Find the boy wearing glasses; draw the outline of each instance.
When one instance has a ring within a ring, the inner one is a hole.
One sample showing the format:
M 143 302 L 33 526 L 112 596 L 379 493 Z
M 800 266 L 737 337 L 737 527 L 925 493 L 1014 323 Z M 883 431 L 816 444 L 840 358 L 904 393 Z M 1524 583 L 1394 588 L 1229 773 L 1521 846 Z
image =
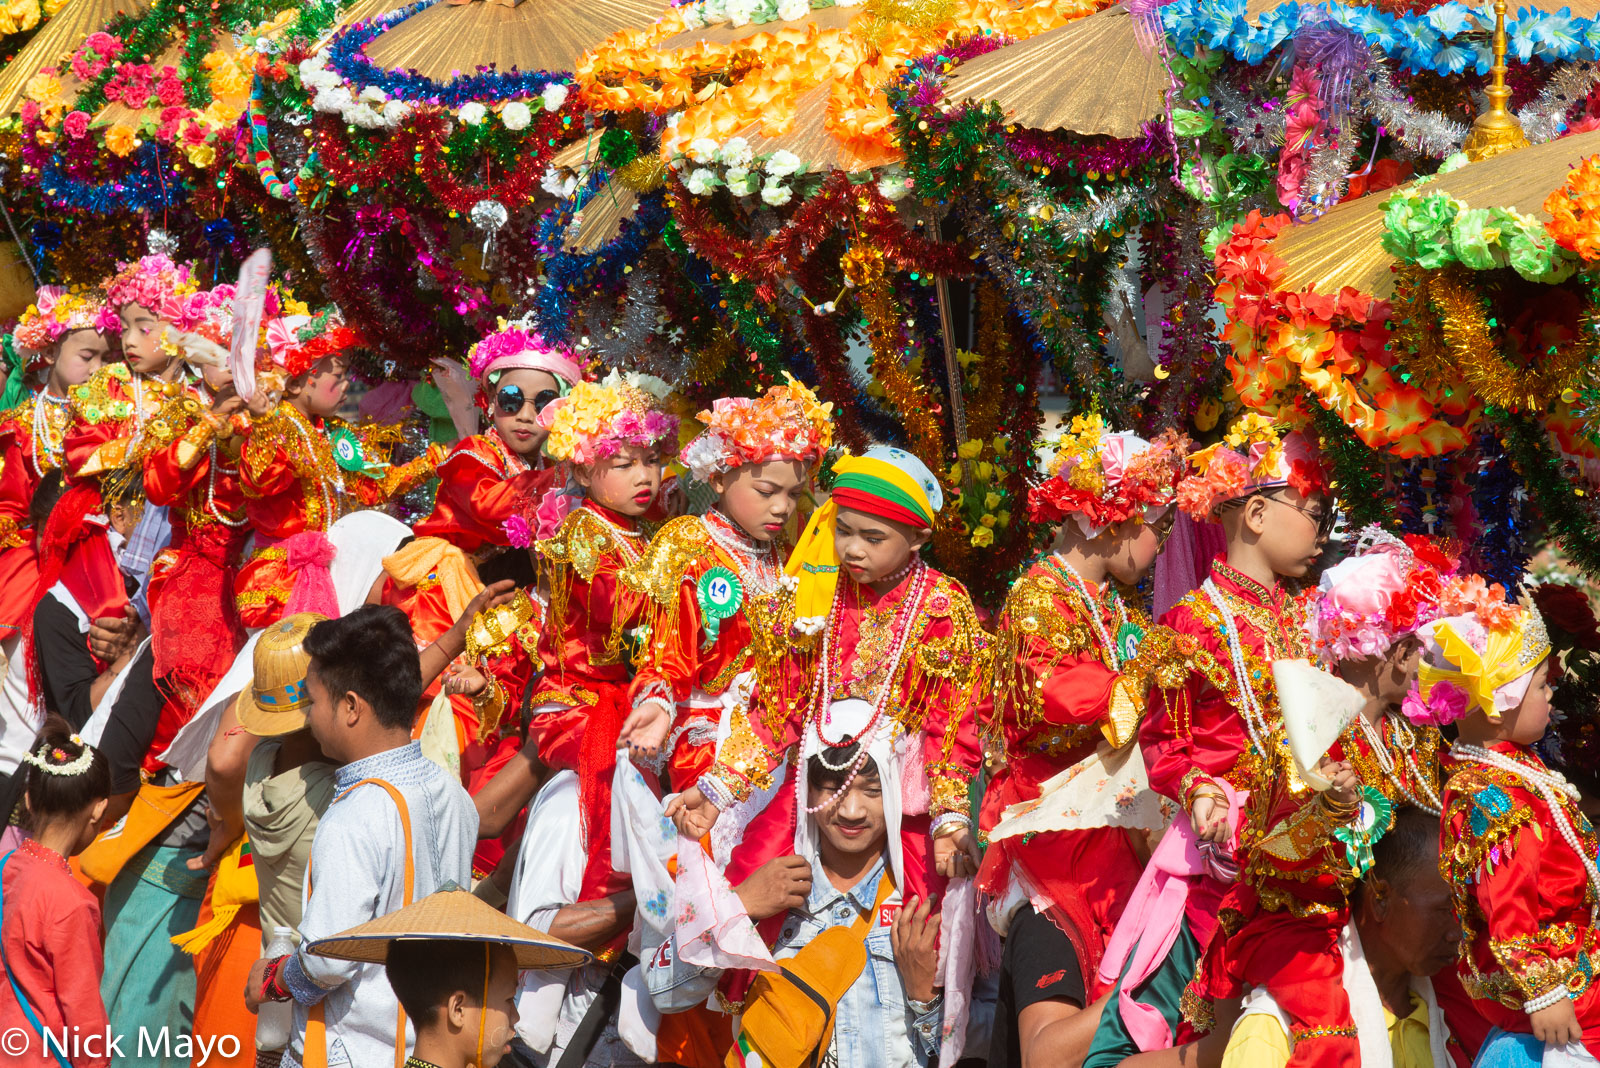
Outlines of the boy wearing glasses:
M 1151 443 L 1132 434 L 1108 431 L 1099 415 L 1077 416 L 1050 463 L 1050 476 L 1028 494 L 1031 519 L 1061 524 L 1053 552 L 1034 564 L 1011 590 L 997 628 L 996 682 L 989 748 L 1006 756 L 984 799 L 979 825 L 991 833 L 1008 806 L 1039 800 L 1048 782 L 1070 767 L 1105 780 L 1081 807 L 1076 827 L 992 840 L 976 882 L 989 901 L 989 919 L 1006 940 L 989 1062 L 999 1068 L 1038 1063 L 1079 1063 L 1089 1046 L 1100 1014 L 1099 996 L 1111 985 L 1097 978 L 1105 944 L 1139 880 L 1144 861 L 1121 811 L 1130 780 L 1097 772 L 1098 761 L 1135 743 L 1150 673 L 1173 655 L 1172 636 L 1119 594 L 1118 585 L 1134 587 L 1150 570 L 1173 521 L 1173 502 L 1190 443 L 1173 430 Z
M 1201 586 L 1181 599 L 1160 621 L 1176 633 L 1177 649 L 1189 664 L 1178 680 L 1158 674 L 1139 736 L 1151 787 L 1182 805 L 1189 818 L 1178 818 L 1161 841 L 1107 947 L 1099 975 L 1117 983 L 1085 1062 L 1086 1068 L 1106 1068 L 1137 1052 L 1169 1048 L 1211 1028 L 1208 1009 L 1184 989 L 1217 928 L 1222 898 L 1239 875 L 1238 852 L 1243 811 L 1252 790 L 1279 773 L 1283 731 L 1271 669 L 1272 661 L 1309 656 L 1302 611 L 1277 580 L 1304 576 L 1316 561 L 1334 519 L 1326 473 L 1311 441 L 1251 412 L 1234 424 L 1223 442 L 1190 456 L 1190 474 L 1178 484 L 1177 505 L 1197 521 L 1220 520 L 1227 545 Z M 1342 803 L 1346 793 L 1331 791 L 1330 801 Z

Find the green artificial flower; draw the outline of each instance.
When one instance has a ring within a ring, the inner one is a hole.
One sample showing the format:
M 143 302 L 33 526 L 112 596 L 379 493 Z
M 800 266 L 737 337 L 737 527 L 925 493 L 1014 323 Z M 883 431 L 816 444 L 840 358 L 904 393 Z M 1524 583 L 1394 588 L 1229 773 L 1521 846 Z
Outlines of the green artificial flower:
M 1501 224 L 1504 213 L 1499 209 L 1468 209 L 1460 214 L 1451 228 L 1451 239 L 1456 255 L 1464 265 L 1474 270 L 1483 270 L 1506 266 L 1509 256 L 1500 241 L 1502 233 Z
M 1214 122 L 1213 116 L 1204 112 L 1180 108 L 1171 110 L 1171 121 L 1173 129 L 1177 136 L 1185 138 L 1198 138 L 1210 130 Z
M 1393 816 L 1392 804 L 1380 791 L 1370 786 L 1362 786 L 1360 793 L 1360 799 L 1356 813 L 1347 824 L 1342 825 L 1333 831 L 1333 837 L 1345 845 L 1347 862 L 1358 879 L 1370 869 L 1374 863 L 1373 845 L 1382 838 L 1392 824 Z

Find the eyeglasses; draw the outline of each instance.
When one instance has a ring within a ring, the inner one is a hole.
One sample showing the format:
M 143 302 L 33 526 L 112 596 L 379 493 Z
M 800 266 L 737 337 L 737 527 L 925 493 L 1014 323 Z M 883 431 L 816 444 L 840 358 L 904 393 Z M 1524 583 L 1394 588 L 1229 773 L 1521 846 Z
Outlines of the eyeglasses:
M 495 396 L 495 405 L 500 414 L 507 416 L 517 415 L 530 402 L 521 387 L 514 385 L 506 385 L 498 390 Z M 559 391 L 552 389 L 545 389 L 534 395 L 531 400 L 536 414 L 540 412 L 551 402 L 559 397 Z
M 1319 538 L 1327 537 L 1332 531 L 1337 521 L 1338 514 L 1335 509 L 1327 508 L 1317 511 L 1312 511 L 1306 506 L 1294 504 L 1288 501 L 1268 495 L 1263 495 L 1266 500 L 1283 505 L 1299 512 L 1314 524 Z

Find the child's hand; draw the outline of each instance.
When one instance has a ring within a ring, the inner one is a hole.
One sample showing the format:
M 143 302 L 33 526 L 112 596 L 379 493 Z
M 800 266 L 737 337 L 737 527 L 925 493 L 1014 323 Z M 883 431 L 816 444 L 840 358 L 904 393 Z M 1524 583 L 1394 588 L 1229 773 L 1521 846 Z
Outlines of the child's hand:
M 1226 803 L 1213 793 L 1202 791 L 1194 797 L 1190 813 L 1191 824 L 1198 838 L 1203 841 L 1208 841 L 1221 845 L 1226 843 L 1228 832 L 1227 820 L 1228 810 Z
M 464 695 L 470 697 L 476 697 L 484 692 L 488 687 L 488 679 L 475 667 L 452 664 L 446 671 L 443 683 L 443 690 L 448 695 Z
M 970 828 L 964 827 L 954 833 L 935 838 L 933 842 L 933 854 L 938 874 L 947 878 L 957 878 L 976 875 L 982 856 Z
M 1548 1047 L 1558 1048 L 1581 1038 L 1582 1034 L 1571 999 L 1564 997 L 1553 1004 L 1528 1015 L 1533 1035 Z
M 1330 801 L 1339 808 L 1350 808 L 1356 805 L 1359 800 L 1359 779 L 1352 765 L 1346 761 L 1330 761 L 1325 758 L 1318 763 L 1317 772 L 1332 784 L 1326 792 Z
M 632 758 L 641 759 L 654 758 L 666 740 L 671 727 L 672 711 L 660 700 L 652 698 L 641 703 L 633 709 L 622 726 L 618 740 L 618 748 L 629 747 Z
M 672 820 L 681 835 L 697 840 L 701 838 L 711 830 L 721 812 L 696 786 L 691 786 L 672 800 L 665 809 L 665 815 Z

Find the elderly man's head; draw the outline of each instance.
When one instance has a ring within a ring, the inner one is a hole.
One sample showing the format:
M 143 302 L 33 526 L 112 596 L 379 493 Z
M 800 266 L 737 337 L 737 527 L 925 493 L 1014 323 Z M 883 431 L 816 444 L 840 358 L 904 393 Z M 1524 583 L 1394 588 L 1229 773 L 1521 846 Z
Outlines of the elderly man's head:
M 1398 812 L 1394 826 L 1374 847 L 1375 865 L 1357 885 L 1353 899 L 1353 916 L 1366 955 L 1376 963 L 1379 958 L 1414 975 L 1432 975 L 1455 962 L 1461 935 L 1448 886 L 1439 873 L 1440 826 L 1438 818 L 1418 809 L 1407 807 Z

